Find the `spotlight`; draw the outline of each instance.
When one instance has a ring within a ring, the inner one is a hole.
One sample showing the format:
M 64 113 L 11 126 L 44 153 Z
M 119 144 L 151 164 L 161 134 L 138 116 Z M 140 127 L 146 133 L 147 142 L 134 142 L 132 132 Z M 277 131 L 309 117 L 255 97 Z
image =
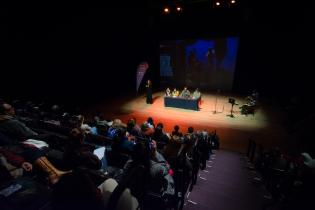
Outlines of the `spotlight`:
M 215 2 L 216 6 L 220 6 L 220 2 L 216 2 L 216 4 Z
M 232 5 L 233 4 L 237 2 L 235 0 L 231 0 Z
M 163 9 L 164 13 L 169 13 L 170 11 L 168 7 L 166 7 Z
M 176 10 L 179 12 L 182 11 L 182 7 L 178 6 L 177 8 L 176 6 Z

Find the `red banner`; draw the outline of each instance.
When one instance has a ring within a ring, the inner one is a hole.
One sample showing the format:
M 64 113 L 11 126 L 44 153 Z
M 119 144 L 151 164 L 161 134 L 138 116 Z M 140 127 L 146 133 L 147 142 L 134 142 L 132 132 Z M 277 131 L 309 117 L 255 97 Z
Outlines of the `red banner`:
M 137 78 L 136 91 L 138 92 L 139 87 L 146 72 L 149 67 L 148 63 L 146 62 L 142 62 L 138 65 L 137 70 Z

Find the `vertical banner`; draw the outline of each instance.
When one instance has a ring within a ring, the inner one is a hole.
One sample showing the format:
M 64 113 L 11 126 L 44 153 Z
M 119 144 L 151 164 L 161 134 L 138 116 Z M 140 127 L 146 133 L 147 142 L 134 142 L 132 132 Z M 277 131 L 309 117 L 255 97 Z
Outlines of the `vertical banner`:
M 144 76 L 146 72 L 149 67 L 148 63 L 146 62 L 142 62 L 138 65 L 137 70 L 137 75 L 136 88 L 137 93 L 139 88 L 139 87 Z

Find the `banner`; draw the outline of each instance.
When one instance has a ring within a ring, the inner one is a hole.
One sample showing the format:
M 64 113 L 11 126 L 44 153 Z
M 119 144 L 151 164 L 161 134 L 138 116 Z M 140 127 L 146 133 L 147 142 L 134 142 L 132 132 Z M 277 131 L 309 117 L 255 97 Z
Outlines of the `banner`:
M 138 90 L 142 81 L 143 78 L 146 72 L 149 67 L 148 63 L 146 62 L 142 62 L 138 65 L 137 70 L 137 77 L 136 90 L 138 93 Z

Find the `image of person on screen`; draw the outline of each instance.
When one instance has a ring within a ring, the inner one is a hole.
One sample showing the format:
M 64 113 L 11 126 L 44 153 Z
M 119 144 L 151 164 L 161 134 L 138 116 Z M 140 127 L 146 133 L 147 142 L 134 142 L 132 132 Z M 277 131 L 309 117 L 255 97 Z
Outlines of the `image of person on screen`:
M 188 57 L 188 71 L 192 72 L 193 71 L 194 71 L 197 61 L 196 53 L 193 49 L 191 52 L 190 50 L 190 53 Z
M 170 88 L 167 88 L 165 92 L 165 96 L 170 97 L 172 96 Z
M 207 58 L 210 71 L 216 71 L 217 69 L 216 67 L 217 61 L 215 49 L 211 48 L 209 48 L 206 54 L 206 56 Z
M 180 96 L 184 98 L 190 98 L 190 92 L 187 88 L 186 85 L 182 91 Z
M 153 103 L 152 94 L 152 84 L 151 80 L 147 80 L 146 87 L 145 85 L 146 89 L 146 102 L 147 104 L 151 104 Z

